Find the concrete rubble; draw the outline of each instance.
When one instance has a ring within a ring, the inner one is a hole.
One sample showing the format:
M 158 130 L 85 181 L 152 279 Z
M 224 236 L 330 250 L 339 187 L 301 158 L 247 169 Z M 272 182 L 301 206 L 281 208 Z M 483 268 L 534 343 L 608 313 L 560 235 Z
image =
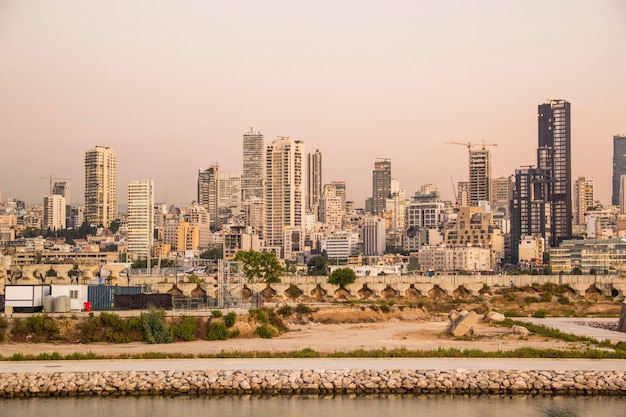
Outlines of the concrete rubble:
M 479 315 L 472 311 L 469 312 L 465 310 L 459 312 L 452 309 L 448 315 L 450 321 L 446 329 L 446 332 L 456 337 L 460 337 L 469 334 L 473 334 L 473 326 L 477 324 L 480 319 Z

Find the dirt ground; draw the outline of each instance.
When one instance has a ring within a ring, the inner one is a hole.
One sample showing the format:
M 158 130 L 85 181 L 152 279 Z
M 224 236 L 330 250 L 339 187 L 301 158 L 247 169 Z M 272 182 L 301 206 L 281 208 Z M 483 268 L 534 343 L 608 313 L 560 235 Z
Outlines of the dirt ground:
M 477 349 L 486 351 L 513 350 L 522 347 L 530 347 L 540 349 L 566 349 L 583 347 L 580 343 L 570 343 L 535 335 L 523 336 L 513 333 L 511 329 L 495 326 L 482 322 L 474 326 L 474 336 L 455 339 L 444 332 L 448 321 L 446 316 L 434 316 L 417 309 L 407 309 L 402 312 L 396 309 L 387 314 L 366 310 L 338 308 L 329 308 L 314 314 L 311 319 L 297 320 L 288 323 L 290 331 L 272 339 L 250 338 L 238 338 L 221 341 L 199 341 L 152 345 L 143 343 L 113 344 L 100 343 L 84 344 L 52 344 L 16 343 L 0 345 L 0 354 L 7 357 L 16 353 L 34 354 L 58 352 L 64 355 L 76 352 L 91 352 L 103 355 L 116 355 L 149 352 L 200 354 L 206 353 L 268 351 L 272 352 L 300 350 L 307 348 L 320 352 L 335 352 L 340 351 L 406 348 L 410 350 L 435 350 L 440 348 Z M 240 318 L 242 326 L 246 326 L 244 316 Z

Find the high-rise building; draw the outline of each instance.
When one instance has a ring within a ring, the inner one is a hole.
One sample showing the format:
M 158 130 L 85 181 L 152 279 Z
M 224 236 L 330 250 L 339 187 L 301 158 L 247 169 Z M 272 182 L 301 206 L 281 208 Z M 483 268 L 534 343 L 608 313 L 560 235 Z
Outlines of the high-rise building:
M 232 174 L 220 174 L 219 185 L 218 223 L 218 228 L 220 229 L 227 223 L 228 219 L 241 214 L 242 204 L 241 176 Z
M 318 148 L 314 151 L 316 152 L 308 153 L 307 176 L 307 205 L 306 209 L 311 213 L 318 215 L 319 202 L 322 195 L 322 155 Z
M 469 200 L 470 206 L 477 207 L 481 201 L 485 201 L 489 202 L 491 198 L 490 188 L 491 172 L 490 151 L 484 148 L 474 150 L 470 149 L 469 156 Z
M 346 200 L 347 198 L 346 185 L 345 181 L 333 181 L 329 184 L 325 184 L 323 188 L 323 196 L 333 196 L 340 197 L 341 201 L 341 209 L 343 214 L 347 213 Z
M 134 254 L 139 259 L 148 259 L 151 255 L 151 249 L 154 243 L 153 239 L 154 235 L 154 185 L 152 180 L 144 180 L 142 181 L 132 181 L 128 186 L 128 216 L 127 220 L 128 230 L 128 251 Z
M 254 133 L 252 127 L 249 133 L 243 134 L 243 171 L 241 183 L 242 194 L 243 202 L 253 197 L 263 199 L 264 164 L 265 156 L 264 136 L 259 132 Z
M 572 236 L 572 200 L 571 161 L 571 118 L 570 103 L 564 100 L 551 100 L 550 102 L 538 105 L 538 159 L 537 168 L 550 171 L 549 198 L 551 205 L 551 240 L 546 240 L 553 247 L 558 246 L 561 241 Z
M 516 170 L 511 203 L 511 249 L 512 261 L 515 265 L 519 260 L 519 246 L 522 239 L 528 236 L 542 237 L 547 243 L 551 237 L 551 203 L 550 199 L 551 175 L 550 171 L 529 167 Z
M 368 256 L 375 256 L 382 255 L 386 248 L 386 235 L 385 222 L 383 218 L 376 216 L 370 216 L 364 219 L 361 232 L 362 233 L 363 249 L 363 255 Z
M 512 186 L 511 177 L 500 177 L 496 178 L 491 178 L 491 197 L 490 204 L 494 207 L 503 207 L 508 210 L 509 203 L 512 195 Z
M 211 229 L 216 230 L 219 224 L 218 219 L 218 211 L 220 194 L 219 183 L 219 165 L 215 162 L 205 170 L 198 170 L 197 197 L 197 202 L 205 207 L 209 214 Z
M 619 202 L 620 214 L 626 214 L 626 175 L 622 175 L 621 177 L 620 175 L 620 185 Z
M 100 146 L 96 146 L 95 149 L 87 151 L 85 155 L 85 219 L 89 224 L 100 225 L 107 227 L 117 218 L 117 162 L 115 152 L 108 147 Z
M 613 138 L 613 164 L 612 187 L 612 205 L 618 206 L 620 203 L 620 178 L 622 175 L 626 175 L 626 135 L 615 135 Z
M 199 249 L 208 249 L 211 243 L 212 233 L 210 227 L 210 220 L 209 215 L 204 206 L 200 204 L 195 204 L 189 208 L 187 212 L 184 216 L 184 221 L 197 228 L 198 229 L 199 243 Z
M 266 155 L 265 198 L 264 233 L 266 246 L 283 247 L 284 229 L 290 227 L 304 227 L 305 202 L 305 185 L 304 176 L 305 150 L 304 143 L 299 140 L 293 140 L 287 137 L 280 137 L 267 146 Z
M 43 228 L 46 229 L 57 230 L 65 228 L 66 216 L 66 204 L 64 196 L 52 194 L 43 197 Z
M 574 184 L 574 197 L 573 201 L 574 207 L 574 224 L 581 225 L 585 224 L 585 214 L 587 213 L 588 209 L 592 207 L 594 203 L 594 183 L 593 179 L 583 177 L 579 177 Z
M 465 181 L 459 181 L 457 185 L 457 201 L 459 207 L 465 207 L 470 205 L 470 186 L 469 182 Z
M 372 191 L 371 214 L 380 215 L 385 209 L 386 203 L 386 199 L 391 196 L 391 164 L 390 159 L 385 159 L 375 162 L 372 174 L 373 181 L 372 182 Z
M 65 213 L 66 211 L 66 216 L 64 228 L 68 229 L 73 227 L 72 220 L 71 210 L 70 193 L 70 186 L 69 182 L 64 181 L 62 182 L 55 182 L 52 190 L 52 194 L 56 195 L 60 195 L 65 198 L 66 206 Z M 81 225 L 75 226 L 77 227 Z

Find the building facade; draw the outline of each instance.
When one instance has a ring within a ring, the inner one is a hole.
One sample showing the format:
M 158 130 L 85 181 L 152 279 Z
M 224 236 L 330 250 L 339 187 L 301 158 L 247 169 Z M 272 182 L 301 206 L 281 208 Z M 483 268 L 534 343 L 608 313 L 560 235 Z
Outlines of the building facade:
M 218 219 L 218 212 L 220 196 L 220 192 L 219 181 L 220 177 L 218 164 L 216 163 L 210 165 L 207 169 L 198 171 L 197 194 L 197 202 L 205 207 L 209 215 L 211 228 L 215 231 L 217 229 L 219 224 Z
M 65 228 L 66 220 L 66 202 L 64 196 L 52 194 L 43 197 L 43 229 L 59 230 Z
M 618 206 L 620 203 L 619 199 L 620 193 L 620 178 L 622 175 L 626 175 L 626 135 L 615 135 L 613 138 L 613 164 L 612 187 L 612 205 Z
M 111 148 L 102 146 L 96 146 L 95 149 L 87 151 L 85 155 L 85 219 L 89 224 L 98 225 L 109 227 L 112 221 L 116 220 L 117 216 L 117 161 L 116 154 Z
M 391 195 L 391 162 L 388 158 L 375 162 L 372 174 L 372 197 L 370 210 L 371 214 L 380 215 L 385 209 L 386 201 Z
M 582 177 L 578 177 L 574 184 L 573 208 L 574 216 L 574 224 L 579 225 L 585 224 L 585 216 L 587 212 L 594 204 L 594 183 L 593 179 Z
M 538 156 L 537 167 L 550 172 L 549 193 L 549 198 L 551 205 L 551 236 L 548 241 L 552 247 L 556 247 L 564 239 L 572 238 L 572 211 L 571 150 L 571 116 L 570 103 L 564 100 L 552 100 L 549 103 L 538 105 Z
M 250 132 L 243 134 L 243 171 L 241 183 L 243 201 L 248 201 L 251 197 L 263 199 L 264 164 L 265 160 L 265 152 L 264 139 L 263 135 L 259 132 L 254 133 L 251 127 Z
M 309 152 L 307 155 L 307 172 L 306 179 L 307 177 L 306 188 L 307 186 L 306 195 L 307 203 L 306 208 L 308 212 L 318 215 L 319 204 L 322 197 L 322 154 L 318 148 L 313 152 Z
M 480 201 L 485 201 L 489 202 L 491 199 L 491 169 L 490 152 L 483 147 L 482 149 L 470 150 L 469 155 L 469 205 L 474 207 L 478 206 Z
M 133 181 L 128 186 L 128 241 L 127 250 L 139 259 L 148 259 L 151 254 L 151 249 L 154 244 L 154 185 L 152 180 L 144 180 L 140 181 Z
M 55 182 L 52 190 L 52 194 L 64 196 L 66 206 L 65 211 L 66 215 L 65 224 L 64 228 L 68 229 L 74 227 L 72 223 L 71 207 L 71 203 L 70 198 L 71 198 L 70 189 L 70 183 L 66 181 L 61 182 Z M 77 227 L 81 225 L 77 225 Z
M 512 263 L 516 265 L 519 261 L 519 246 L 522 238 L 526 236 L 542 237 L 545 242 L 549 242 L 551 237 L 551 202 L 549 198 L 550 186 L 550 172 L 542 169 L 528 167 L 516 170 L 513 191 L 513 197 L 511 201 L 511 239 Z
M 288 227 L 304 227 L 304 220 L 306 201 L 304 173 L 305 153 L 305 147 L 303 141 L 291 139 L 287 137 L 280 137 L 267 146 L 266 152 L 265 191 L 264 237 L 266 246 L 275 247 L 283 247 L 284 229 Z

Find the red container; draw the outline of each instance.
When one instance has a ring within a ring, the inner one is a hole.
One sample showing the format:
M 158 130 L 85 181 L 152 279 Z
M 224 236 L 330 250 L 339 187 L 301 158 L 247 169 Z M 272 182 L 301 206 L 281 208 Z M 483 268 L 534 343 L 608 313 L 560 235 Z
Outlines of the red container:
M 90 312 L 92 307 L 92 303 L 90 302 L 84 302 L 84 311 L 86 312 Z

